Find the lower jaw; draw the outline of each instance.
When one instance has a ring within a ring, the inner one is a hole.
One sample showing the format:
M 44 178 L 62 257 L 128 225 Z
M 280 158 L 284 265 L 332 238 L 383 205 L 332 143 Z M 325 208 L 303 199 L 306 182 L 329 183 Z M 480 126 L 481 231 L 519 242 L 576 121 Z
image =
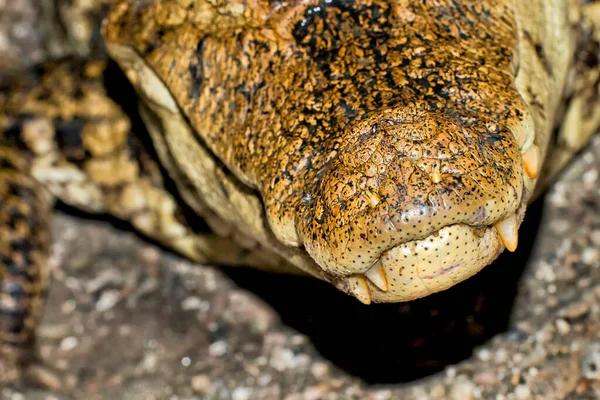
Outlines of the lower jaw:
M 399 245 L 385 252 L 381 257 L 380 262 L 387 278 L 388 287 L 386 292 L 380 289 L 367 280 L 369 286 L 371 301 L 384 303 L 395 302 L 404 302 L 424 297 L 430 294 L 444 290 L 472 276 L 496 259 L 505 248 L 495 228 L 490 226 L 484 228 L 465 225 L 452 225 L 440 229 L 435 236 L 430 236 L 422 240 L 416 240 Z

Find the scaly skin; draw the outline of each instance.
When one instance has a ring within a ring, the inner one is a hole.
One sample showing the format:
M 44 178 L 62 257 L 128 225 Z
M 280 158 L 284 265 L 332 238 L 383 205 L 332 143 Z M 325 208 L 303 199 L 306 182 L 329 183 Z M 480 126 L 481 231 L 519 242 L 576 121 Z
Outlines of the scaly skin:
M 526 4 L 509 0 L 393 0 L 273 1 L 259 0 L 114 0 L 102 32 L 109 52 L 125 72 L 140 96 L 140 112 L 154 145 L 148 149 L 126 115 L 103 89 L 104 61 L 66 61 L 41 67 L 0 95 L 0 157 L 1 223 L 0 306 L 0 382 L 17 380 L 19 367 L 28 357 L 44 285 L 51 197 L 91 212 L 106 212 L 129 222 L 141 232 L 198 261 L 307 273 L 328 281 L 366 303 L 407 301 L 451 287 L 492 262 L 505 247 L 512 251 L 517 246 L 517 230 L 530 199 L 584 145 L 600 124 L 598 93 L 598 4 L 574 0 L 535 0 Z M 56 53 L 101 54 L 93 27 L 109 0 L 57 2 L 63 33 L 48 36 L 52 45 L 65 33 L 69 41 L 56 47 Z
M 36 184 L 28 172 L 27 160 L 12 147 L 2 145 L 0 151 L 0 224 L 3 228 L 0 232 L 0 315 L 0 383 L 19 379 L 20 369 L 13 366 L 20 366 L 32 359 L 33 353 L 34 331 L 36 320 L 41 310 L 42 294 L 45 287 L 47 271 L 44 267 L 50 246 L 49 223 L 50 198 L 42 186 Z
M 541 11 L 532 19 L 530 9 L 510 1 L 390 1 L 276 2 L 239 0 L 231 2 L 181 1 L 166 2 L 118 1 L 105 24 L 105 38 L 110 54 L 118 61 L 140 94 L 159 154 L 170 153 L 169 172 L 186 176 L 194 187 L 180 188 L 192 203 L 200 197 L 223 219 L 299 266 L 365 301 L 407 301 L 444 289 L 471 276 L 493 260 L 506 246 L 514 251 L 517 228 L 522 219 L 555 126 L 554 114 L 567 87 L 567 72 L 572 63 L 577 32 L 570 27 L 566 1 L 537 1 L 534 8 Z M 194 159 L 218 158 L 227 180 L 212 173 Z M 232 207 L 231 190 L 243 198 Z M 216 183 L 227 181 L 231 187 L 224 192 Z
M 0 208 L 0 333 L 0 383 L 20 379 L 20 364 L 33 359 L 34 327 L 41 310 L 47 273 L 46 266 L 50 242 L 50 211 L 54 198 L 91 213 L 108 213 L 129 222 L 142 233 L 199 262 L 212 262 L 228 265 L 247 265 L 267 269 L 284 268 L 285 261 L 267 254 L 253 242 L 238 245 L 234 232 L 219 236 L 203 229 L 197 218 L 184 207 L 181 201 L 164 187 L 164 179 L 152 152 L 143 146 L 143 136 L 132 132 L 130 120 L 105 92 L 103 78 L 106 62 L 65 60 L 57 63 L 47 63 L 24 74 L 12 85 L 0 93 Z

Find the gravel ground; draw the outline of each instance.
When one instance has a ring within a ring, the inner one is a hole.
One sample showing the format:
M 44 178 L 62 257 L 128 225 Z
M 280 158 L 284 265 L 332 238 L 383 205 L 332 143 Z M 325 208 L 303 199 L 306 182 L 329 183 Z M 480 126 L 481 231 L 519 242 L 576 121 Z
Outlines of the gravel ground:
M 244 270 L 226 270 L 192 264 L 108 222 L 58 214 L 56 218 L 52 284 L 44 318 L 39 329 L 41 357 L 54 372 L 42 369 L 39 374 L 51 387 L 61 385 L 61 391 L 32 389 L 2 391 L 4 399 L 25 399 L 407 399 L 591 399 L 600 397 L 600 274 L 600 194 L 599 189 L 600 141 L 598 137 L 552 188 L 548 195 L 532 208 L 521 231 L 521 249 L 513 255 L 505 255 L 474 278 L 442 294 L 408 304 L 364 306 L 318 281 Z
M 0 71 L 13 71 L 32 64 L 41 60 L 45 55 L 43 39 L 43 35 L 38 28 L 42 19 L 39 7 L 33 7 L 33 0 L 0 0 Z
M 122 224 L 60 212 L 56 213 L 54 257 L 51 261 L 53 280 L 39 335 L 39 351 L 47 367 L 36 369 L 38 376 L 49 388 L 0 389 L 1 399 L 307 399 L 600 399 L 600 138 L 596 139 L 562 176 L 547 195 L 528 210 L 516 254 L 506 254 L 475 277 L 443 293 L 406 304 L 364 306 L 326 284 L 311 279 L 276 275 L 241 269 L 224 269 L 195 265 L 137 236 Z M 18 69 L 44 57 L 43 36 L 39 33 L 40 17 L 33 6 L 36 0 L 0 0 L 0 70 Z

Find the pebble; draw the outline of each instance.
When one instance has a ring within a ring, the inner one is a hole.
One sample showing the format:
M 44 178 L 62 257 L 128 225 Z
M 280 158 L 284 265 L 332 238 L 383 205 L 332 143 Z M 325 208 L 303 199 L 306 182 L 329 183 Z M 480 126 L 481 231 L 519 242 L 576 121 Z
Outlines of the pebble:
M 98 276 L 97 275 L 94 279 L 84 282 L 84 286 L 87 293 L 94 293 L 100 290 L 104 287 L 110 284 L 119 285 L 123 280 L 123 275 L 119 271 L 113 268 L 102 271 Z
M 590 306 L 587 302 L 581 301 L 580 301 L 569 306 L 564 313 L 565 317 L 569 318 L 570 319 L 575 319 L 581 317 L 587 313 L 588 313 Z
M 99 312 L 103 312 L 107 311 L 111 309 L 116 305 L 119 300 L 120 296 L 120 291 L 116 290 L 108 290 L 103 292 L 96 304 L 96 310 Z
M 477 384 L 487 386 L 492 386 L 498 383 L 499 381 L 498 377 L 492 372 L 488 371 L 484 371 L 479 373 L 475 375 L 474 379 Z
M 56 392 L 60 390 L 63 386 L 61 381 L 59 377 L 47 368 L 39 366 L 33 366 L 29 368 L 28 373 L 33 376 L 34 381 L 38 382 L 42 385 Z
M 78 344 L 79 343 L 77 338 L 73 336 L 72 336 L 64 338 L 61 342 L 60 345 L 61 350 L 62 350 L 66 352 L 73 350 Z
M 598 249 L 590 247 L 588 247 L 582 250 L 581 257 L 583 262 L 589 265 L 592 265 L 597 264 L 599 258 L 599 253 L 600 253 Z
M 521 353 L 516 353 L 512 356 L 512 360 L 518 365 L 522 363 L 524 359 L 524 355 Z
M 562 319 L 558 319 L 556 322 L 556 326 L 558 331 L 560 335 L 565 336 L 569 334 L 571 330 L 571 326 L 566 320 Z
M 69 334 L 71 330 L 68 324 L 46 324 L 37 329 L 37 333 L 39 337 L 41 337 L 52 340 L 57 340 L 63 338 Z
M 261 400 L 277 400 L 281 399 L 281 390 L 279 386 L 277 385 L 272 385 L 261 390 L 258 398 Z
M 369 400 L 389 400 L 393 399 L 393 394 L 391 390 L 387 389 L 382 389 L 380 390 L 375 391 L 369 395 Z
M 206 375 L 196 375 L 191 378 L 191 385 L 192 389 L 195 393 L 209 395 L 212 391 L 212 386 L 210 378 Z
M 66 301 L 61 305 L 61 312 L 66 315 L 68 315 L 75 311 L 78 302 L 73 299 L 70 299 Z
M 213 343 L 209 346 L 209 354 L 214 357 L 219 357 L 224 355 L 227 351 L 227 342 L 223 341 L 224 340 L 220 340 Z
M 582 374 L 585 378 L 595 380 L 600 380 L 600 343 L 596 342 L 589 345 L 585 350 L 584 356 L 582 360 Z
M 182 301 L 181 306 L 182 310 L 195 310 L 199 309 L 203 307 L 203 303 L 201 299 L 195 296 L 191 296 Z
M 324 383 L 322 384 L 311 386 L 309 387 L 304 390 L 302 398 L 305 400 L 319 400 L 323 398 L 327 394 L 328 390 L 328 386 Z
M 235 389 L 234 389 L 232 393 L 232 400 L 246 400 L 250 399 L 251 393 L 252 392 L 250 388 L 244 387 L 239 387 Z
M 155 352 L 149 352 L 144 355 L 144 356 L 141 362 L 141 368 L 147 372 L 154 372 L 158 363 L 158 357 Z
M 531 396 L 530 388 L 528 386 L 524 385 L 518 385 L 515 389 L 515 395 L 517 399 L 521 400 L 525 400 L 530 398 Z
M 456 400 L 470 400 L 474 398 L 473 394 L 475 387 L 473 383 L 469 382 L 461 382 L 453 385 L 450 394 L 451 399 Z
M 511 384 L 514 386 L 518 385 L 521 379 L 521 378 L 520 374 L 513 374 L 510 379 Z
M 594 245 L 599 246 L 600 246 L 600 230 L 596 229 L 591 232 L 589 237 Z
M 494 358 L 495 362 L 499 364 L 503 364 L 504 363 L 509 359 L 509 355 L 507 350 L 505 349 L 500 349 L 496 351 Z
M 294 355 L 292 351 L 288 349 L 282 349 L 278 348 L 274 350 L 274 351 L 272 356 L 270 360 L 270 365 L 275 369 L 279 371 L 283 371 L 290 368 L 294 367 Z
M 327 375 L 329 372 L 329 365 L 323 362 L 315 362 L 311 367 L 311 373 L 315 379 L 319 380 L 323 380 Z
M 430 395 L 432 399 L 440 399 L 444 398 L 446 394 L 446 390 L 444 386 L 441 384 L 437 384 L 430 390 Z
M 477 353 L 477 357 L 482 361 L 486 362 L 490 360 L 491 358 L 491 353 L 490 351 L 486 349 L 482 349 Z

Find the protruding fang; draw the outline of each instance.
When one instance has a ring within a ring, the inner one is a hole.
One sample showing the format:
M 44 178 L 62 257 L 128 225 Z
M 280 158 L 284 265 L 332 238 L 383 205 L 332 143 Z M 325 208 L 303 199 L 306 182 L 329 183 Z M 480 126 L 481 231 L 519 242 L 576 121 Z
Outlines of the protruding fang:
M 529 177 L 533 179 L 537 177 L 539 170 L 539 151 L 538 147 L 534 144 L 532 144 L 527 151 L 522 154 L 522 158 L 523 166 L 525 172 Z
M 365 277 L 359 275 L 355 275 L 345 279 L 345 286 L 349 294 L 350 294 L 357 298 L 362 303 L 367 305 L 371 303 L 371 294 Z
M 497 231 L 502 242 L 508 251 L 513 252 L 516 250 L 518 243 L 518 232 L 517 227 L 516 214 L 512 214 L 511 216 L 501 221 L 496 222 L 494 225 Z
M 364 274 L 376 287 L 385 292 L 388 290 L 388 281 L 383 267 L 380 260 Z

